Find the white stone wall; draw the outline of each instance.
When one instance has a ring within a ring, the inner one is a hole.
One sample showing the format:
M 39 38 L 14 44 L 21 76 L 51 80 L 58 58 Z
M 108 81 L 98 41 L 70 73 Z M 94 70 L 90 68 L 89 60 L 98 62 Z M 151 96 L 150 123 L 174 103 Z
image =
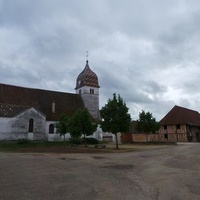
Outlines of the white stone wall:
M 71 137 L 69 133 L 68 132 L 65 136 L 65 139 L 64 136 L 60 136 L 60 134 L 58 133 L 56 133 L 56 126 L 55 128 L 56 121 L 46 121 L 45 130 L 46 133 L 48 137 L 48 141 L 64 141 L 64 139 L 67 141 L 68 141 L 70 137 Z M 50 124 L 54 124 L 54 131 L 53 135 L 52 132 L 50 135 L 49 130 L 49 126 Z
M 49 134 L 49 126 L 50 124 L 54 124 L 57 122 L 53 121 L 47 121 L 45 126 L 45 128 L 46 126 L 45 131 L 48 136 L 48 141 L 62 141 L 64 140 L 64 136 L 60 136 L 59 132 L 57 135 L 56 130 L 56 128 L 54 128 L 54 134 Z M 103 139 L 103 133 L 101 127 L 100 129 L 100 125 L 98 125 L 97 130 L 90 136 L 86 136 L 89 138 L 94 138 L 100 141 L 104 140 Z M 67 141 L 71 138 L 70 133 L 67 133 L 65 136 L 65 140 Z
M 84 102 L 85 106 L 93 117 L 96 119 L 99 119 L 100 118 L 99 113 L 99 88 L 96 88 L 87 86 L 83 86 L 82 88 L 76 90 L 76 93 L 79 94 L 79 90 L 81 90 L 81 95 Z M 93 89 L 94 90 L 94 94 L 92 94 L 90 93 L 90 89 Z
M 45 133 L 45 125 L 46 117 L 39 112 L 33 108 L 29 108 L 31 109 L 26 110 L 23 112 L 14 117 L 10 118 L 0 118 L 0 127 L 1 125 L 0 134 L 0 140 L 9 140 L 26 139 L 41 140 L 45 140 L 47 139 L 47 135 Z M 34 120 L 34 124 L 33 133 L 28 135 L 29 121 L 32 118 Z
M 76 90 L 76 94 L 80 94 L 79 91 L 80 90 L 81 90 L 81 94 L 90 94 L 90 89 L 94 89 L 94 95 L 99 95 L 99 88 L 92 87 L 86 86 L 84 86 Z
M 49 134 L 49 126 L 50 124 L 54 124 L 54 134 L 56 131 L 55 125 L 56 121 L 46 121 L 45 126 L 45 133 L 48 134 Z
M 100 141 L 104 140 L 103 139 L 103 133 L 101 128 L 100 125 L 98 125 L 97 130 L 94 132 L 93 137 Z
M 7 134 L 11 133 L 12 129 L 11 126 L 12 122 L 12 118 L 8 118 L 2 117 L 0 119 L 0 128 L 1 126 L 0 135 L 0 140 L 6 140 L 9 135 Z

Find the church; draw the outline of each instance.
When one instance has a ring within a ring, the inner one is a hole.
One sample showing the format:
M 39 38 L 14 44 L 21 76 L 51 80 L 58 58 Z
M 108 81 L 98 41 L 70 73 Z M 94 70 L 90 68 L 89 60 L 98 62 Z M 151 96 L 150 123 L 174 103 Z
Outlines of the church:
M 90 69 L 89 64 L 87 59 L 85 67 L 81 73 L 77 77 L 75 89 L 76 93 L 69 93 L 37 89 L 9 85 L 0 83 L 0 140 L 16 140 L 20 139 L 39 140 L 46 140 L 51 141 L 58 140 L 62 140 L 60 134 L 56 134 L 56 129 L 55 124 L 59 119 L 60 115 L 64 113 L 72 116 L 77 110 L 87 108 L 92 117 L 97 121 L 100 120 L 99 105 L 99 88 L 100 88 L 97 75 Z M 101 129 L 98 127 L 96 132 L 93 135 L 94 138 L 99 139 L 102 137 Z M 67 137 L 70 137 L 69 133 Z

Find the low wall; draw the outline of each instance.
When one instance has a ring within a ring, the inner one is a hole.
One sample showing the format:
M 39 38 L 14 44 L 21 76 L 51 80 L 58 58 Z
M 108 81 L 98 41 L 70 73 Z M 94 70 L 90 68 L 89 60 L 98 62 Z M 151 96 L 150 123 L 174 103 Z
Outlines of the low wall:
M 158 138 L 158 134 L 132 134 L 132 138 L 133 142 L 142 142 L 155 141 L 159 141 Z

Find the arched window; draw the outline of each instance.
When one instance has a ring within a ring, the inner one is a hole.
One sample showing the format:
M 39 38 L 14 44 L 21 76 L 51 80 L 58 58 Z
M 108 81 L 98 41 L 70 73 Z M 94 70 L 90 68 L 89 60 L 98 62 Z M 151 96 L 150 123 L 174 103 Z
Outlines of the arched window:
M 49 127 L 49 134 L 53 134 L 54 132 L 54 124 L 50 124 Z
M 31 118 L 29 121 L 29 132 L 33 132 L 34 123 L 34 119 Z

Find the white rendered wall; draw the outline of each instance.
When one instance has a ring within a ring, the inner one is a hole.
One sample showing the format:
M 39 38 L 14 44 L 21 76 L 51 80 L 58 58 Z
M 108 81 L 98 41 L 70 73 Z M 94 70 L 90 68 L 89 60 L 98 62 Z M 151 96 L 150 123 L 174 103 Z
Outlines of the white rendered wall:
M 96 88 L 87 86 L 83 86 L 82 88 L 76 90 L 76 93 L 81 95 L 82 97 L 83 100 L 86 108 L 87 108 L 90 113 L 95 119 L 99 119 L 100 115 L 99 117 L 99 88 Z M 94 94 L 91 94 L 90 92 L 91 88 L 94 92 Z M 81 90 L 81 94 L 80 93 L 79 91 Z
M 60 134 L 58 133 L 56 133 L 56 126 L 55 128 L 56 121 L 46 121 L 45 130 L 46 134 L 48 137 L 48 141 L 64 141 L 64 136 L 60 136 Z M 50 124 L 54 124 L 54 133 L 49 134 L 49 126 Z M 65 136 L 65 139 L 66 141 L 69 140 L 70 136 L 71 137 L 69 133 L 68 132 Z
M 48 136 L 48 141 L 62 141 L 64 140 L 64 136 L 60 136 L 59 132 L 57 135 L 56 130 L 56 128 L 54 128 L 54 134 L 49 134 L 49 126 L 50 124 L 54 124 L 57 122 L 53 121 L 48 121 L 47 120 L 46 125 L 45 131 Z M 101 127 L 100 129 L 100 125 L 98 125 L 97 129 L 91 136 L 87 136 L 90 137 L 94 138 L 100 141 L 104 140 L 103 139 L 103 133 Z M 67 141 L 71 138 L 70 133 L 67 133 L 65 136 L 65 140 Z
M 90 94 L 90 89 L 94 89 L 94 95 L 99 95 L 99 88 L 92 87 L 88 86 L 84 86 L 76 90 L 76 94 L 80 94 L 79 92 L 81 89 L 81 94 L 86 94 Z
M 18 115 L 12 118 L 0 118 L 0 129 L 1 127 L 0 136 L 0 140 L 9 140 L 28 139 L 39 140 L 43 140 L 47 139 L 45 133 L 45 125 L 46 117 L 44 116 L 39 112 L 33 108 L 29 108 L 31 109 L 26 110 Z M 31 134 L 28 133 L 29 121 L 32 118 L 34 120 L 34 124 L 33 133 Z

